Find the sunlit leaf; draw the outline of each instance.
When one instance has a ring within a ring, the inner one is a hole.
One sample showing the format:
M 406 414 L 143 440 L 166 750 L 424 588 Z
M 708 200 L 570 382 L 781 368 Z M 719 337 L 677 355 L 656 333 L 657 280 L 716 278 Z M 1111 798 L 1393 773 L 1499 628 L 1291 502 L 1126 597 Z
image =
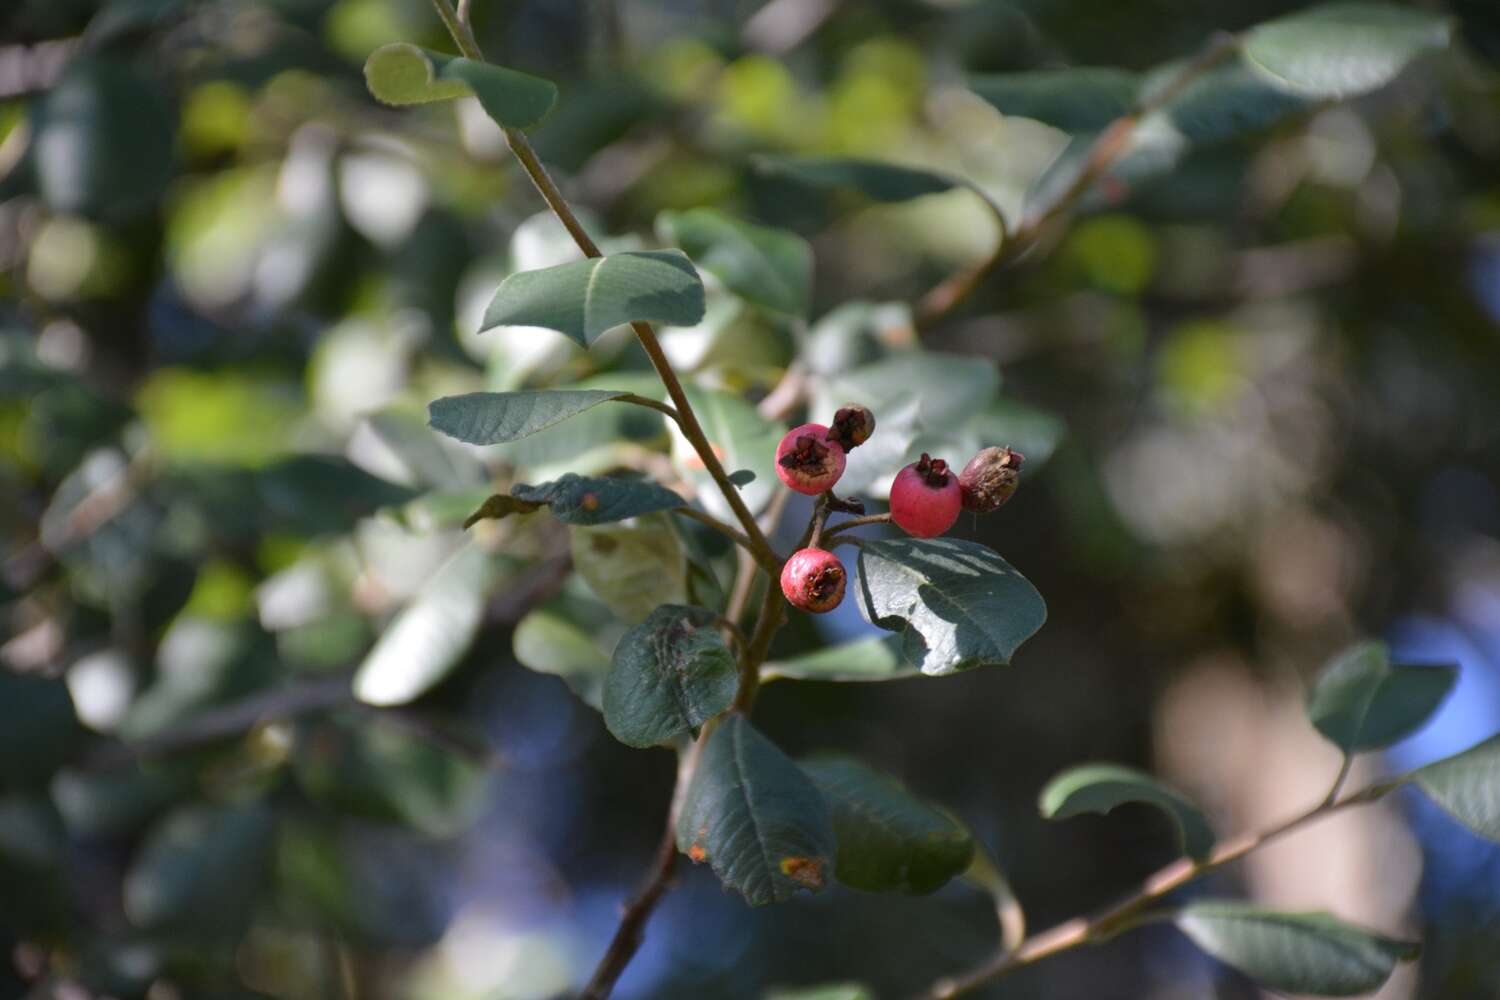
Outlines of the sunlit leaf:
M 681 247 L 696 264 L 716 277 L 735 294 L 753 303 L 778 312 L 805 316 L 810 304 L 813 259 L 810 245 L 794 233 L 744 222 L 713 209 L 699 208 L 680 212 L 668 210 L 657 217 L 657 231 L 663 241 Z
M 1500 844 L 1500 736 L 1495 736 L 1463 752 L 1428 765 L 1416 771 L 1413 777 L 1419 787 L 1448 812 L 1476 833 Z
M 622 629 L 602 603 L 592 598 L 572 593 L 566 594 L 528 613 L 517 625 L 513 635 L 513 651 L 518 661 L 528 669 L 560 677 L 583 702 L 602 712 L 604 683 L 610 668 L 612 649 L 622 634 Z
M 479 392 L 437 399 L 428 405 L 431 426 L 446 435 L 471 444 L 486 445 L 514 441 L 538 432 L 602 403 L 627 395 L 624 391 L 592 389 L 567 389 L 507 392 L 503 393 Z
M 362 663 L 354 677 L 354 692 L 360 700 L 373 705 L 396 705 L 412 701 L 441 681 L 460 661 L 480 627 L 486 598 L 496 575 L 493 558 L 478 545 L 470 544 L 458 550 L 424 585 L 414 600 L 395 617 Z
M 800 763 L 828 804 L 837 843 L 836 875 L 842 883 L 867 892 L 931 893 L 968 868 L 976 847 L 968 830 L 943 811 L 912 796 L 898 782 L 847 756 L 817 756 Z
M 658 605 L 685 603 L 687 567 L 682 543 L 664 513 L 642 516 L 630 522 L 571 529 L 571 551 L 576 570 L 594 594 L 621 620 L 632 624 L 643 622 Z
M 619 741 L 634 747 L 650 747 L 692 732 L 709 719 L 729 708 L 738 687 L 737 664 L 716 626 L 716 614 L 705 609 L 678 605 L 665 605 L 654 610 L 644 622 L 627 632 L 615 648 L 603 695 L 603 708 L 606 726 Z
M 1307 714 L 1319 732 L 1348 754 L 1389 746 L 1421 727 L 1443 703 L 1457 681 L 1457 668 L 1449 666 L 1393 666 L 1383 643 L 1363 643 L 1343 652 L 1328 664 L 1309 693 Z
M 902 396 L 917 400 L 919 421 L 926 427 L 939 427 L 965 419 L 989 405 L 999 389 L 1000 377 L 995 364 L 969 356 L 928 351 L 900 351 L 874 363 L 840 373 L 828 379 L 819 398 L 830 414 L 844 402 L 859 402 L 875 407 L 888 407 Z
M 1189 857 L 1200 860 L 1208 856 L 1215 844 L 1215 836 L 1203 813 L 1182 795 L 1149 775 L 1131 768 L 1110 764 L 1095 764 L 1072 768 L 1054 777 L 1041 792 L 1039 806 L 1042 815 L 1049 819 L 1063 819 L 1087 813 L 1105 814 L 1126 803 L 1146 803 L 1159 808 L 1171 819 L 1176 829 L 1180 846 Z
M 675 325 L 692 325 L 702 319 L 705 311 L 704 289 L 691 261 L 678 250 L 628 251 L 510 275 L 502 281 L 485 313 L 480 331 L 500 326 L 537 326 L 557 330 L 586 346 L 613 327 L 636 321 L 657 322 Z
M 706 742 L 683 799 L 676 830 L 678 848 L 696 862 L 708 862 L 725 885 L 741 893 L 752 906 L 788 900 L 800 889 L 819 891 L 827 886 L 834 862 L 836 843 L 828 810 L 818 790 L 796 764 L 741 716 L 735 713 L 723 719 Z
M 901 638 L 892 634 L 866 638 L 836 645 L 825 646 L 799 656 L 768 662 L 762 668 L 762 679 L 785 678 L 807 680 L 855 682 L 895 680 L 919 675 L 920 671 L 901 657 Z
M 1370 92 L 1392 82 L 1413 59 L 1428 51 L 1444 48 L 1450 43 L 1453 22 L 1440 15 L 1417 7 L 1355 2 L 1329 4 L 1301 10 L 1252 29 L 1244 39 L 1244 55 L 1251 66 L 1288 91 L 1314 98 L 1344 98 Z
M 979 666 L 1008 664 L 1018 647 L 1041 627 L 1046 617 L 1046 606 L 1034 587 L 994 551 L 977 543 L 947 538 L 927 539 L 896 538 L 864 542 L 858 559 L 860 609 L 869 622 L 901 635 L 903 657 L 928 675 L 944 675 Z
M 494 122 L 506 127 L 525 128 L 540 122 L 551 110 L 557 99 L 557 87 L 549 81 L 490 63 L 449 56 L 405 43 L 394 43 L 380 47 L 368 57 L 364 70 L 367 84 L 373 96 L 386 104 L 410 105 L 473 95 Z
M 1421 948 L 1413 943 L 1392 939 L 1349 924 L 1323 913 L 1280 913 L 1237 902 L 1207 901 L 1186 906 L 1174 916 L 1177 926 L 1204 951 L 1239 970 L 1264 987 L 1286 993 L 1326 996 L 1350 996 L 1372 992 L 1383 984 L 1399 962 L 1415 960 Z

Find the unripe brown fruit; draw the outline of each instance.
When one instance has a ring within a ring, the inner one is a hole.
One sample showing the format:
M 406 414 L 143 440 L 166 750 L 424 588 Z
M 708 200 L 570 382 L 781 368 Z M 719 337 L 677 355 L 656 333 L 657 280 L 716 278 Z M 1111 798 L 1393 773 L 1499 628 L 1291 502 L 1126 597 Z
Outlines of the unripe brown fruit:
M 867 441 L 874 431 L 876 424 L 875 418 L 871 410 L 859 404 L 849 403 L 839 409 L 836 413 L 828 435 L 840 443 L 847 452 Z
M 825 613 L 840 605 L 844 595 L 847 579 L 846 571 L 840 560 L 830 551 L 818 548 L 804 548 L 793 554 L 786 562 L 782 570 L 780 582 L 784 595 L 793 606 L 814 613 Z
M 990 513 L 1002 506 L 1015 492 L 1019 484 L 1019 473 L 1025 456 L 1009 447 L 987 447 L 973 457 L 958 477 L 961 491 L 963 508 L 976 513 Z

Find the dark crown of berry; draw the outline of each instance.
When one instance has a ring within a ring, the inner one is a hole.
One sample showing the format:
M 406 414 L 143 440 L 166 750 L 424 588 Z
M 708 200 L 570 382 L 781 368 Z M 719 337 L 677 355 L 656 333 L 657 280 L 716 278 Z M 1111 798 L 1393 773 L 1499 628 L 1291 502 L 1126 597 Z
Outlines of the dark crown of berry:
M 838 441 L 844 448 L 846 452 L 867 441 L 873 433 L 876 423 L 874 415 L 868 408 L 858 404 L 850 403 L 842 407 L 836 412 L 830 431 L 830 437 Z
M 949 478 L 949 470 L 946 461 L 941 459 L 934 459 L 924 452 L 916 464 L 916 472 L 928 486 L 939 488 L 946 486 Z
M 809 433 L 798 437 L 794 448 L 785 453 L 778 462 L 787 469 L 821 470 L 825 466 L 829 451 L 828 446 Z

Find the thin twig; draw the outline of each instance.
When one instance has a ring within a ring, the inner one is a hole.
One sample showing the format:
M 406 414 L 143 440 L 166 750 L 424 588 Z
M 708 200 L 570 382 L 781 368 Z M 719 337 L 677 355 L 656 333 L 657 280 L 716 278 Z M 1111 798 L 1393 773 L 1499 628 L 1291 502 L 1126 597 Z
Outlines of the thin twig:
M 1126 928 L 1140 912 L 1178 888 L 1222 866 L 1236 860 L 1300 828 L 1343 809 L 1374 802 L 1404 783 L 1401 779 L 1374 784 L 1335 802 L 1320 804 L 1291 819 L 1263 831 L 1244 834 L 1220 844 L 1207 859 L 1197 861 L 1184 857 L 1172 862 L 1145 880 L 1140 889 L 1129 897 L 1089 916 L 1075 918 L 1027 938 L 1012 950 L 1002 950 L 966 975 L 940 980 L 921 996 L 924 1000 L 949 1000 L 1023 967 L 1068 950 L 1105 939 Z
M 605 1000 L 643 941 L 645 926 L 655 907 L 670 886 L 678 855 L 675 830 L 675 809 L 671 811 L 646 881 L 637 895 L 625 909 L 611 942 L 584 991 L 580 995 L 580 1000 Z
M 680 422 L 680 417 L 675 408 L 657 400 L 631 393 L 627 393 L 616 397 L 616 401 L 630 403 L 659 411 L 674 420 Z
M 674 513 L 699 522 L 725 535 L 746 551 L 755 562 L 770 572 L 779 572 L 779 561 L 774 559 L 763 561 L 749 539 L 740 531 L 704 511 L 691 507 L 684 506 L 671 509 Z
M 837 523 L 827 528 L 823 534 L 823 540 L 825 544 L 832 538 L 846 531 L 867 525 L 886 524 L 891 523 L 891 515 L 887 513 L 880 513 L 851 518 Z
M 1324 806 L 1329 805 L 1336 801 L 1338 796 L 1351 772 L 1354 761 L 1354 755 L 1345 750 L 1340 766 L 1333 783 L 1323 801 Z

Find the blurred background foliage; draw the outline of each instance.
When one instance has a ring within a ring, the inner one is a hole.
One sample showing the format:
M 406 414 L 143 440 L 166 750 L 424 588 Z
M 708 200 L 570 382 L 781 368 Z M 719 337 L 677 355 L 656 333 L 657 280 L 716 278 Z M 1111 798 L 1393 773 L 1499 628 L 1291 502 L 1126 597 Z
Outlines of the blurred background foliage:
M 545 998 L 582 982 L 656 841 L 673 774 L 668 753 L 626 753 L 568 688 L 596 701 L 599 663 L 638 608 L 609 606 L 567 569 L 567 542 L 538 524 L 485 536 L 505 553 L 476 569 L 457 526 L 493 481 L 630 467 L 691 485 L 694 475 L 650 412 L 604 406 L 527 442 L 479 453 L 442 444 L 422 426 L 428 400 L 461 391 L 572 383 L 658 393 L 634 341 L 613 335 L 587 353 L 559 335 L 514 327 L 475 337 L 484 302 L 504 275 L 572 257 L 489 121 L 470 101 L 396 113 L 368 98 L 359 68 L 374 47 L 396 40 L 449 49 L 425 0 L 14 0 L 0 18 L 0 996 L 78 998 Z M 1106 177 L 1079 218 L 919 336 L 906 303 L 991 252 L 997 227 L 981 201 L 962 188 L 888 206 L 798 184 L 759 167 L 755 153 L 858 155 L 966 176 L 1015 219 L 1037 200 L 1069 136 L 1037 120 L 1002 115 L 964 85 L 969 75 L 1072 65 L 1149 70 L 1299 4 L 1157 0 L 477 0 L 476 29 L 491 59 L 559 81 L 563 99 L 534 141 L 610 249 L 654 245 L 659 212 L 709 207 L 802 235 L 816 252 L 809 327 L 715 284 L 703 326 L 664 332 L 668 352 L 699 388 L 761 399 L 801 356 L 815 419 L 858 397 L 909 445 L 1011 443 L 1028 454 L 1027 484 L 1000 515 L 955 530 L 993 545 L 1046 595 L 1051 618 L 1010 669 L 880 685 L 770 684 L 756 720 L 791 751 L 853 750 L 964 817 L 1003 865 L 1038 927 L 1109 900 L 1173 854 L 1171 830 L 1146 811 L 1044 826 L 1034 796 L 1065 765 L 1103 757 L 1150 767 L 1200 799 L 1223 831 L 1261 825 L 1317 800 L 1338 763 L 1300 719 L 1303 678 L 1353 636 L 1383 636 L 1403 658 L 1461 662 L 1461 688 L 1431 726 L 1389 751 L 1391 766 L 1413 766 L 1476 742 L 1500 725 L 1500 23 L 1486 0 L 1454 0 L 1456 45 L 1354 104 L 1310 107 L 1265 132 L 1194 144 Z M 918 899 L 841 890 L 753 912 L 696 868 L 683 873 L 619 990 L 626 997 L 760 997 L 783 985 L 856 979 L 898 996 L 978 958 L 996 933 L 987 900 L 959 884 Z M 1423 936 L 1428 950 L 1382 997 L 1489 998 L 1500 994 L 1500 853 L 1404 795 L 1216 875 L 1217 887 Z M 1250 997 L 1254 989 L 1161 929 L 1033 968 L 1006 983 L 1006 996 Z M 640 583 L 642 558 L 690 560 L 690 579 L 644 573 L 651 602 L 730 583 L 715 539 L 646 521 L 607 540 Z M 349 676 L 372 661 L 430 673 L 434 688 L 410 706 L 382 710 L 353 702 Z M 849 605 L 826 624 L 797 619 L 773 652 L 782 659 L 864 632 Z M 718 413 L 753 469 L 778 432 L 721 394 Z M 922 349 L 984 356 L 994 367 L 911 354 Z M 807 511 L 794 504 L 784 522 L 785 547 Z

